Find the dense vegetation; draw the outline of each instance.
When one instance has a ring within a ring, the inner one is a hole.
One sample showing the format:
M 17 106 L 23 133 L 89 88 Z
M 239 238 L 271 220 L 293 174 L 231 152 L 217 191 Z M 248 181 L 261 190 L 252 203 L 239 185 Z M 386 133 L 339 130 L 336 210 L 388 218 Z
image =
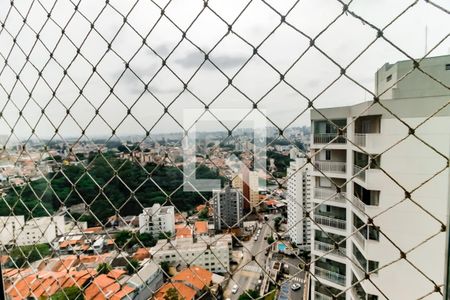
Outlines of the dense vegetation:
M 75 286 L 71 286 L 73 287 L 69 287 L 65 288 L 58 292 L 52 295 L 49 299 L 52 300 L 83 300 L 84 298 L 82 291 L 79 287 Z
M 118 247 L 122 247 L 128 249 L 135 247 L 154 247 L 158 240 L 154 238 L 152 234 L 148 233 L 139 233 L 141 232 L 134 233 L 130 231 L 124 230 L 115 234 L 115 242 Z M 165 239 L 168 235 L 169 237 L 173 234 L 169 232 L 167 233 L 160 233 L 159 239 Z
M 247 290 L 239 296 L 238 300 L 251 300 L 258 299 L 260 298 L 259 293 L 258 291 L 254 290 Z
M 289 167 L 291 161 L 290 157 L 274 151 L 267 151 L 266 156 L 267 154 L 267 168 L 269 168 L 270 164 L 270 159 L 274 159 L 274 163 L 277 169 L 272 175 L 277 178 L 280 178 L 286 176 L 287 172 L 287 168 Z
M 9 253 L 11 261 L 11 266 L 20 268 L 23 267 L 28 267 L 28 264 L 41 259 L 46 256 L 50 255 L 50 248 L 48 244 L 36 244 L 34 245 L 20 246 L 12 248 Z
M 0 215 L 24 215 L 28 218 L 32 217 L 47 216 L 60 208 L 63 203 L 67 207 L 84 202 L 89 205 L 90 211 L 95 217 L 90 220 L 104 222 L 109 217 L 117 213 L 122 216 L 131 215 L 136 215 L 142 212 L 142 207 L 148 207 L 156 203 L 165 203 L 168 199 L 181 211 L 190 211 L 197 205 L 205 203 L 201 195 L 194 192 L 184 192 L 182 187 L 183 181 L 183 175 L 180 170 L 173 166 L 163 166 L 149 163 L 143 167 L 130 161 L 120 160 L 108 153 L 104 156 L 92 157 L 87 170 L 81 165 L 72 165 L 62 166 L 60 172 L 49 174 L 47 179 L 42 179 L 31 182 L 23 188 L 17 188 L 9 190 L 5 200 L 0 202 Z M 203 178 L 214 179 L 221 178 L 216 171 L 201 165 L 197 170 L 196 178 Z M 201 194 L 208 200 L 211 196 L 211 193 L 207 192 Z

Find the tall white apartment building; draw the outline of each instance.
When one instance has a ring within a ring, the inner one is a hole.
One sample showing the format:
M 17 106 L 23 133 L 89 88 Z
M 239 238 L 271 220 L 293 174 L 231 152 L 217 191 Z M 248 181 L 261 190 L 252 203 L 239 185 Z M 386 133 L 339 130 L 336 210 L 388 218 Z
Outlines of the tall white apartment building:
M 376 74 L 376 91 L 381 103 L 370 101 L 351 106 L 320 109 L 320 113 L 311 110 L 312 130 L 311 152 L 315 168 L 312 173 L 313 204 L 317 206 L 312 213 L 315 222 L 312 226 L 312 271 L 319 280 L 313 279 L 311 285 L 312 299 L 332 299 L 331 294 L 336 295 L 344 291 L 337 299 L 416 299 L 424 297 L 428 299 L 443 299 L 440 293 L 427 294 L 444 283 L 446 232 L 440 232 L 446 223 L 449 206 L 449 174 L 448 163 L 450 140 L 450 91 L 417 69 L 396 83 L 413 68 L 413 61 L 401 61 L 394 64 L 385 64 Z M 450 55 L 425 59 L 420 62 L 420 68 L 450 87 Z M 349 125 L 344 132 L 337 129 Z M 334 249 L 337 242 L 340 250 Z
M 166 232 L 175 233 L 175 211 L 173 206 L 162 206 L 159 204 L 155 203 L 152 207 L 144 208 L 143 212 L 139 216 L 139 227 L 141 233 L 150 233 L 156 237 L 162 232 Z
M 43 243 L 50 243 L 58 236 L 65 234 L 65 225 L 64 216 L 53 216 L 33 218 L 25 221 L 23 214 L 18 216 L 0 217 L 0 241 L 2 245 L 17 245 L 19 246 Z
M 288 227 L 288 232 L 291 242 L 296 244 L 301 250 L 308 251 L 310 250 L 311 231 L 311 222 L 309 218 L 305 217 L 305 210 L 310 211 L 312 207 L 311 202 L 310 188 L 311 184 L 310 174 L 311 170 L 311 165 L 307 163 L 306 158 L 301 154 L 297 154 L 287 170 L 287 215 L 288 219 L 287 223 Z
M 223 235 L 218 235 L 210 237 L 204 236 L 206 237 L 177 238 L 169 243 L 165 240 L 159 240 L 157 244 L 149 250 L 153 261 L 158 264 L 164 261 L 176 266 L 186 267 L 189 264 L 199 266 L 215 273 L 224 273 L 229 271 L 231 255 L 232 253 L 232 238 L 230 234 Z

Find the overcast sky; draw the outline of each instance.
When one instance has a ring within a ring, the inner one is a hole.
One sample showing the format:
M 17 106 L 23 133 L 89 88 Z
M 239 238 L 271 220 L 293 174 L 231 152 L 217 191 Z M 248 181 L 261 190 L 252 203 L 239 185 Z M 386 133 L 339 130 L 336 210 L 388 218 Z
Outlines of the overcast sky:
M 328 85 L 339 76 L 339 68 L 313 47 L 293 66 L 294 61 L 309 47 L 309 39 L 285 24 L 280 25 L 280 16 L 261 0 L 252 1 L 242 13 L 249 1 L 227 0 L 210 0 L 206 9 L 200 0 L 151 1 L 109 1 L 113 8 L 102 1 L 81 1 L 75 13 L 75 2 L 60 0 L 56 4 L 51 1 L 20 1 L 15 1 L 12 9 L 9 1 L 0 1 L 0 20 L 4 27 L 0 29 L 0 134 L 10 134 L 10 126 L 15 126 L 15 134 L 22 138 L 30 136 L 33 128 L 39 137 L 52 136 L 56 126 L 61 137 L 80 136 L 83 128 L 87 136 L 111 135 L 111 129 L 119 125 L 117 135 L 141 134 L 150 129 L 154 132 L 176 132 L 181 128 L 168 114 L 164 115 L 164 109 L 177 97 L 167 110 L 183 125 L 183 108 L 203 108 L 205 102 L 211 109 L 242 108 L 242 117 L 252 109 L 251 98 L 280 127 L 288 126 L 307 106 L 307 100 L 288 85 L 287 82 L 312 100 Z M 412 57 L 422 57 L 425 52 L 425 28 L 428 28 L 428 50 L 448 35 L 450 26 L 449 15 L 424 1 L 420 1 L 386 29 L 385 36 Z M 344 14 L 327 30 L 316 39 L 316 46 L 345 68 L 376 36 L 376 31 L 353 16 Z M 296 1 L 278 0 L 266 0 L 269 4 L 283 15 L 287 14 L 286 21 L 306 35 L 314 38 L 342 12 L 342 4 L 335 0 L 303 0 L 293 7 Z M 346 73 L 372 92 L 374 84 L 374 74 L 386 61 L 391 63 L 408 58 L 383 40 L 379 39 L 347 69 Z M 354 0 L 348 8 L 377 27 L 383 28 L 415 1 L 391 0 Z M 314 102 L 316 107 L 325 107 L 354 104 L 371 98 L 368 93 L 346 78 L 341 78 Z M 450 54 L 450 38 L 447 38 L 431 55 Z M 262 59 L 253 55 L 252 46 L 259 46 L 258 53 L 282 74 L 289 70 L 281 84 L 279 74 Z M 290 126 L 309 125 L 309 112 L 305 112 Z M 450 11 L 450 1 L 436 0 L 434 2 Z M 233 83 L 240 91 L 229 85 L 225 75 L 233 78 Z M 209 58 L 219 69 L 205 59 L 202 52 L 209 53 Z M 227 34 L 227 24 L 233 24 L 231 33 Z M 129 69 L 123 74 L 125 62 L 129 62 Z M 166 59 L 167 67 L 162 67 L 161 58 Z M 144 84 L 149 82 L 148 91 L 144 93 Z M 129 107 L 134 117 L 126 116 Z M 183 82 L 190 80 L 185 92 Z M 92 75 L 92 65 L 96 65 L 96 73 Z M 239 74 L 234 75 L 251 58 Z M 184 40 L 180 29 L 187 32 Z M 108 41 L 113 51 L 107 51 Z M 142 48 L 144 35 L 147 43 Z M 15 78 L 20 71 L 20 82 Z M 160 7 L 166 7 L 162 16 Z M 42 79 L 37 75 L 42 69 Z M 114 95 L 109 94 L 114 85 Z M 69 107 L 71 116 L 65 114 Z M 126 25 L 122 16 L 127 15 Z M 163 115 L 158 124 L 153 125 Z M 276 28 L 272 35 L 266 38 Z

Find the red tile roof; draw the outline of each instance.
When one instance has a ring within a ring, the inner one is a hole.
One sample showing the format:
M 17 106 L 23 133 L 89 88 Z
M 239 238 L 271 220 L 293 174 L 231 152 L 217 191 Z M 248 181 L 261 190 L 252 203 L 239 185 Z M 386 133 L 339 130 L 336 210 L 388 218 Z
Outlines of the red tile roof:
M 127 295 L 134 291 L 133 287 L 127 285 L 121 286 L 118 281 L 126 272 L 122 270 L 117 269 L 113 269 L 107 274 L 102 274 L 95 278 L 85 291 L 85 300 L 104 300 L 108 299 L 113 300 L 119 300 L 123 298 Z
M 169 289 L 174 288 L 176 289 L 180 297 L 185 300 L 190 300 L 194 299 L 196 294 L 207 286 L 211 284 L 213 274 L 205 269 L 196 266 L 192 266 L 183 270 L 171 278 L 171 282 L 164 285 L 161 288 L 155 296 L 155 300 L 163 300 L 165 295 Z
M 195 232 L 198 234 L 203 234 L 208 233 L 208 222 L 206 221 L 196 221 L 195 224 Z
M 150 253 L 148 249 L 146 248 L 138 248 L 134 254 L 133 253 L 133 258 L 140 261 L 150 257 Z
M 185 225 L 182 226 L 184 227 L 180 227 L 176 228 L 176 237 L 179 238 L 192 237 L 192 230 L 189 226 Z
M 28 298 L 34 298 L 47 297 L 52 295 L 62 288 L 74 286 L 74 285 L 81 286 L 96 275 L 96 270 L 91 269 L 80 271 L 63 271 L 59 272 L 49 271 L 41 271 L 22 277 L 9 287 L 6 292 L 11 300 L 20 300 Z
M 199 290 L 202 290 L 205 286 L 209 286 L 212 281 L 212 277 L 213 273 L 203 268 L 196 266 L 192 266 L 181 271 L 172 277 L 172 281 L 186 282 L 190 284 Z
M 189 287 L 184 284 L 176 282 L 172 283 L 167 283 L 161 287 L 161 288 L 156 294 L 154 298 L 156 300 L 162 300 L 166 299 L 164 297 L 168 290 L 172 288 L 176 290 L 178 294 L 180 299 L 187 300 L 193 300 L 196 294 L 196 291 L 192 288 Z

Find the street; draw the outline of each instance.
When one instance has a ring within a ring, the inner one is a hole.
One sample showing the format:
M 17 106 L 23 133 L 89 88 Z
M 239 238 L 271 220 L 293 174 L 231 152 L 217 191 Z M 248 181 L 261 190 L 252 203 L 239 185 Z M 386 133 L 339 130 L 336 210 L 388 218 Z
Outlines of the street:
M 303 295 L 303 288 L 305 273 L 299 267 L 301 260 L 295 257 L 284 257 L 283 262 L 288 264 L 289 266 L 289 276 L 290 278 L 285 282 L 289 283 L 289 287 L 293 285 L 292 284 L 296 283 L 300 283 L 301 284 L 301 288 L 296 291 L 293 291 L 290 287 L 289 292 L 289 299 L 295 300 L 298 299 L 302 299 Z
M 233 276 L 224 292 L 224 299 L 228 298 L 234 300 L 238 299 L 239 297 L 244 291 L 255 288 L 262 273 L 261 267 L 265 268 L 266 259 L 265 252 L 268 246 L 267 240 L 263 238 L 271 234 L 271 229 L 266 223 L 261 227 L 261 232 L 257 241 L 254 241 L 254 236 L 248 241 L 242 242 L 243 248 L 243 258 L 237 269 L 238 270 Z M 238 291 L 234 294 L 230 291 L 235 284 L 239 287 Z M 269 216 L 269 222 L 273 222 L 271 216 Z M 252 255 L 255 255 L 255 261 L 252 261 Z

